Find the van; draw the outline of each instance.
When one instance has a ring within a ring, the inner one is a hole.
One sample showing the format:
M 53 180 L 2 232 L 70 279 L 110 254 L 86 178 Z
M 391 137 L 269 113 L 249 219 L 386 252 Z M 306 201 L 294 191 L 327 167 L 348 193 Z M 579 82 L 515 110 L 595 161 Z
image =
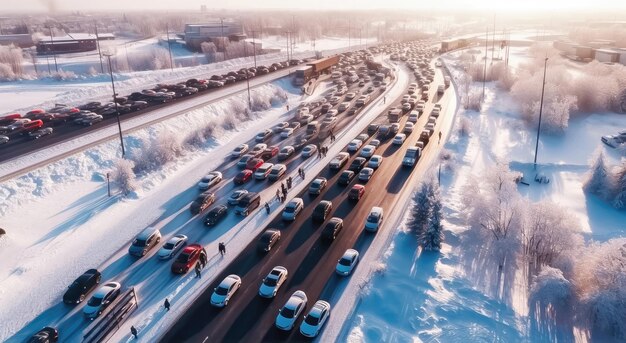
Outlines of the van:
M 384 213 L 383 208 L 379 207 L 372 207 L 372 208 L 366 220 L 365 226 L 365 230 L 367 231 L 374 232 L 378 230 L 382 224 Z
M 254 210 L 260 206 L 260 195 L 257 193 L 251 192 L 247 194 L 241 199 L 240 199 L 235 209 L 235 213 L 243 216 L 247 216 L 250 212 Z
M 286 172 L 286 165 L 282 164 L 275 164 L 272 168 L 269 174 L 268 179 L 271 181 L 276 181 L 282 177 Z
M 129 254 L 136 256 L 144 256 L 148 251 L 159 243 L 161 238 L 161 234 L 159 230 L 153 227 L 147 227 L 135 237 L 129 248 Z

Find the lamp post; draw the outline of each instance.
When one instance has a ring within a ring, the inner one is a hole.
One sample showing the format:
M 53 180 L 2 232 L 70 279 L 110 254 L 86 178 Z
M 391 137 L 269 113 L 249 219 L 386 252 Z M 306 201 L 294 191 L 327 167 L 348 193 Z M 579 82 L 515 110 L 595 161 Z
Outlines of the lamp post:
M 121 124 L 120 119 L 120 115 L 118 107 L 117 98 L 116 100 L 117 93 L 115 92 L 115 88 L 111 64 L 111 57 L 114 53 L 108 51 L 103 54 L 107 57 L 110 76 L 112 86 L 113 96 L 113 100 L 116 112 L 116 115 L 120 140 L 122 152 L 122 158 L 125 158 L 125 149 L 123 140 Z
M 50 35 L 51 51 L 53 55 L 55 65 L 55 69 L 58 74 L 58 66 L 56 57 L 56 53 L 54 47 L 54 41 L 53 37 L 52 28 L 51 26 L 48 26 L 49 31 Z
M 169 36 L 169 26 L 167 22 L 166 24 L 166 37 L 168 45 L 169 56 L 170 64 L 170 68 L 172 72 L 173 70 L 173 61 L 172 57 L 171 44 Z
M 251 96 L 250 91 L 249 76 L 249 72 L 246 67 L 245 71 L 246 75 L 247 90 L 248 100 L 249 109 L 251 112 Z M 247 43 L 244 39 L 244 54 L 247 58 Z
M 542 115 L 543 103 L 545 87 L 545 83 L 547 66 L 547 63 L 548 59 L 546 55 L 544 62 L 544 70 L 543 77 L 542 90 L 540 102 L 539 116 L 537 134 L 537 135 L 534 160 L 534 169 L 536 170 L 537 165 L 537 161 L 538 145 L 540 135 L 541 123 Z

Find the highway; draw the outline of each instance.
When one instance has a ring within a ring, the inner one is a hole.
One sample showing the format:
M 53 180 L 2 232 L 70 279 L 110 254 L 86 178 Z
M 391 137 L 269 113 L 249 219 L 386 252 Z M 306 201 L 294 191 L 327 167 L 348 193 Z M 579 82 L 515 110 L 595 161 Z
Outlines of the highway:
M 365 196 L 356 204 L 348 200 L 347 194 L 352 185 L 360 182 L 356 179 L 348 186 L 340 186 L 336 182 L 340 173 L 333 173 L 326 167 L 320 175 L 328 178 L 328 186 L 320 195 L 313 197 L 308 195 L 306 190 L 300 194 L 290 194 L 288 200 L 296 196 L 301 197 L 305 203 L 305 208 L 293 223 L 286 224 L 279 218 L 275 218 L 267 228 L 278 228 L 283 235 L 279 243 L 268 255 L 258 255 L 255 240 L 239 253 L 233 262 L 218 275 L 214 276 L 212 283 L 162 339 L 163 342 L 254 342 L 304 340 L 298 331 L 302 316 L 292 331 L 282 332 L 274 327 L 274 321 L 279 310 L 295 290 L 303 290 L 309 297 L 305 315 L 316 300 L 322 299 L 331 302 L 336 292 L 342 289 L 341 284 L 346 282 L 346 278 L 334 274 L 335 264 L 347 248 L 356 248 L 362 255 L 376 237 L 376 233 L 363 232 L 363 228 L 366 217 L 373 206 L 382 206 L 386 214 L 390 212 L 399 200 L 399 195 L 405 187 L 415 187 L 407 183 L 415 169 L 403 168 L 400 163 L 407 147 L 415 144 L 421 131 L 428 119 L 428 115 L 421 115 L 414 131 L 401 146 L 392 145 L 391 140 L 383 142 L 376 152 L 384 157 L 384 161 L 374 174 L 371 180 L 364 184 L 366 188 Z M 335 241 L 331 243 L 319 239 L 323 224 L 314 224 L 310 218 L 313 209 L 322 199 L 333 201 L 333 210 L 330 215 L 344 219 L 344 228 Z M 226 308 L 221 309 L 210 306 L 210 297 L 214 288 L 229 274 L 238 274 L 242 279 L 242 286 L 233 297 Z M 256 295 L 261 281 L 273 267 L 279 265 L 287 268 L 289 276 L 274 299 L 265 299 Z M 440 101 L 445 109 L 453 92 L 446 92 L 441 98 L 436 95 L 437 85 L 443 83 L 441 71 L 437 69 L 435 80 L 431 85 L 429 102 L 424 113 L 430 113 L 435 102 Z M 424 153 L 430 155 L 438 153 L 437 139 L 438 127 Z M 386 122 L 386 110 L 375 121 Z M 399 97 L 390 106 L 399 106 Z M 352 155 L 345 169 L 358 153 Z M 406 114 L 401 121 L 401 127 L 406 121 Z M 384 225 L 382 229 L 394 229 Z

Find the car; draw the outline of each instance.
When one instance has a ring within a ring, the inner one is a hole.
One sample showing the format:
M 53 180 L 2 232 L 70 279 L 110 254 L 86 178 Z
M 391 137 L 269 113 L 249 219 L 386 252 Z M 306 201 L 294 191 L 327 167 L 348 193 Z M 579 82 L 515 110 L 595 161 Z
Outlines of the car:
M 352 162 L 349 167 L 348 169 L 351 171 L 355 172 L 359 172 L 364 166 L 367 160 L 365 158 L 361 157 L 356 157 Z
M 282 132 L 282 130 L 290 126 L 288 122 L 281 122 L 277 124 L 272 129 L 274 133 L 278 133 Z
M 407 120 L 407 124 L 409 123 L 413 123 L 413 124 L 417 123 L 419 115 L 420 114 L 414 113 L 412 112 L 409 116 Z
M 348 194 L 348 198 L 351 200 L 355 200 L 357 201 L 361 199 L 365 192 L 365 186 L 358 184 L 353 186 L 350 190 Z
M 329 240 L 335 240 L 337 235 L 340 233 L 343 227 L 343 220 L 340 218 L 336 217 L 332 217 L 327 223 L 321 233 L 322 238 Z
M 258 292 L 259 296 L 266 298 L 274 298 L 282 285 L 288 277 L 288 272 L 286 268 L 281 266 L 275 266 L 262 281 L 261 285 Z
M 326 217 L 329 215 L 332 210 L 332 202 L 327 200 L 322 200 L 316 206 L 313 211 L 312 216 L 312 220 L 315 221 L 325 221 Z
M 237 290 L 241 287 L 241 279 L 238 275 L 232 274 L 225 277 L 223 281 L 215 288 L 210 298 L 210 302 L 212 306 L 219 307 L 224 307 L 228 305 L 228 303 Z
M 294 131 L 300 128 L 301 126 L 300 122 L 296 121 L 292 122 L 289 126 L 289 128 L 293 129 Z
M 299 213 L 301 212 L 304 206 L 303 199 L 299 198 L 293 198 L 284 208 L 282 214 L 282 219 L 286 221 L 294 221 Z
M 264 160 L 260 158 L 251 158 L 246 164 L 245 170 L 246 169 L 247 169 L 253 172 L 254 172 L 264 164 Z
M 44 327 L 28 339 L 25 343 L 53 343 L 58 342 L 59 335 L 57 329 L 52 327 Z
M 268 147 L 262 152 L 261 157 L 264 161 L 267 161 L 278 154 L 279 150 L 279 147 L 277 146 L 272 146 Z
M 382 164 L 383 158 L 381 155 L 372 155 L 370 159 L 367 164 L 367 167 L 374 169 L 374 170 L 378 168 Z
M 378 124 L 373 124 L 369 124 L 369 125 L 367 129 L 367 134 L 370 136 L 374 135 L 379 129 L 380 125 Z
M 350 106 L 350 102 L 342 102 L 338 107 L 338 112 L 343 112 L 347 110 Z
M 258 142 L 263 142 L 270 138 L 273 133 L 271 129 L 265 129 L 265 130 L 259 133 L 255 136 L 255 140 Z
M 222 174 L 221 172 L 213 171 L 208 174 L 202 178 L 198 184 L 198 188 L 201 190 L 207 190 L 222 181 Z
M 204 223 L 206 226 L 214 226 L 218 224 L 219 222 L 225 218 L 228 212 L 228 207 L 225 205 L 220 204 L 212 208 L 207 214 L 205 218 Z M 245 192 L 244 197 L 246 193 Z
M 606 135 L 601 137 L 601 141 L 605 144 L 609 146 L 609 147 L 616 148 L 620 147 L 622 145 L 626 144 L 626 130 L 624 130 L 612 135 Z
M 365 230 L 370 231 L 377 231 L 381 224 L 382 224 L 384 213 L 383 209 L 380 207 L 373 207 L 368 216 L 366 220 L 365 226 Z
M 278 315 L 275 320 L 275 325 L 278 329 L 282 330 L 287 331 L 291 330 L 294 326 L 299 317 L 306 308 L 307 301 L 307 297 L 305 293 L 300 290 L 296 290 L 291 296 L 280 310 Z
M 256 156 L 249 154 L 242 156 L 238 162 L 237 165 L 238 168 L 243 169 L 245 168 L 249 160 L 250 160 L 257 157 Z
M 117 282 L 110 282 L 101 286 L 92 296 L 87 303 L 83 308 L 83 313 L 85 317 L 91 320 L 96 318 L 118 297 L 121 292 L 121 284 Z
M 285 175 L 287 168 L 285 164 L 274 164 L 270 172 L 268 177 L 269 181 L 273 182 L 278 180 Z
M 101 279 L 101 273 L 96 269 L 89 269 L 75 280 L 68 288 L 63 297 L 63 302 L 66 304 L 78 304 L 84 301 L 85 297 L 89 293 L 100 283 Z
M 374 153 L 376 149 L 376 147 L 368 144 L 369 145 L 365 145 L 361 151 L 360 154 L 361 157 L 367 158 L 371 157 Z
M 406 138 L 406 135 L 402 133 L 401 134 L 397 134 L 394 138 L 392 142 L 395 145 L 402 145 L 404 142 Z
M 237 185 L 241 185 L 251 180 L 254 173 L 253 171 L 248 169 L 244 169 L 244 170 L 238 173 L 233 180 L 233 182 Z
M 351 183 L 355 176 L 355 172 L 350 170 L 346 170 L 342 172 L 337 182 L 340 185 L 347 185 Z
M 265 180 L 269 175 L 274 165 L 273 163 L 269 163 L 265 162 L 258 168 L 254 174 L 255 179 L 258 180 Z
M 10 138 L 8 136 L 0 135 L 0 144 L 5 144 L 9 142 Z
M 280 137 L 284 139 L 288 138 L 294 133 L 294 129 L 290 127 L 289 127 L 287 128 L 286 128 L 281 132 Z
M 341 258 L 339 259 L 335 270 L 337 274 L 345 276 L 350 275 L 353 270 L 358 262 L 359 258 L 359 251 L 352 249 L 347 249 Z
M 369 134 L 365 133 L 363 133 L 359 134 L 356 138 L 356 139 L 361 141 L 363 142 L 369 138 Z
M 260 237 L 257 243 L 257 248 L 259 252 L 270 252 L 274 245 L 279 241 L 281 237 L 281 232 L 276 229 L 272 229 L 270 228 L 263 232 Z
M 301 154 L 302 158 L 308 158 L 314 155 L 317 151 L 317 146 L 313 144 L 309 144 L 305 146 Z
M 286 146 L 282 148 L 278 154 L 278 159 L 279 161 L 283 161 L 287 159 L 295 152 L 295 148 L 292 146 Z
M 324 188 L 326 187 L 327 183 L 327 179 L 323 177 L 318 177 L 312 181 L 309 187 L 309 194 L 314 195 L 319 195 Z
M 49 127 L 45 127 L 47 128 L 42 128 L 28 133 L 28 137 L 31 139 L 38 139 L 47 135 L 49 135 L 53 133 L 53 128 Z
M 345 152 L 340 152 L 331 160 L 329 164 L 329 168 L 332 170 L 338 170 L 342 168 L 347 162 L 350 156 L 349 153 Z
M 329 110 L 326 114 L 326 118 L 330 118 L 335 117 L 338 115 L 339 111 L 334 109 Z
M 82 120 L 80 123 L 81 125 L 90 126 L 94 125 L 94 124 L 102 121 L 104 116 L 96 114 L 93 114 L 82 118 Z
M 345 100 L 349 100 L 347 101 L 354 99 L 356 97 L 356 93 L 352 92 L 350 92 L 345 95 Z
M 327 302 L 322 300 L 318 300 L 313 306 L 305 317 L 300 326 L 300 333 L 304 336 L 310 338 L 316 337 L 319 333 L 326 322 L 330 315 L 331 305 Z
M 246 144 L 241 144 L 235 148 L 232 152 L 231 155 L 233 158 L 240 157 L 249 151 L 249 146 Z
M 405 125 L 403 129 L 403 133 L 405 134 L 409 134 L 413 132 L 414 126 L 415 125 L 411 122 L 406 122 Z
M 207 256 L 206 251 L 202 245 L 198 244 L 190 244 L 184 248 L 174 261 L 172 265 L 171 270 L 174 274 L 183 274 L 187 273 L 190 269 L 194 268 L 198 263 L 202 269 L 206 265 L 207 261 Z
M 347 150 L 349 153 L 353 153 L 359 150 L 362 145 L 362 141 L 357 139 L 353 139 L 347 146 Z
M 389 130 L 391 135 L 395 135 L 399 132 L 400 126 L 400 124 L 398 123 L 394 123 L 389 126 Z
M 380 140 L 376 139 L 370 140 L 369 145 L 375 146 L 373 147 L 377 148 L 379 147 L 381 143 Z
M 174 256 L 187 244 L 188 238 L 187 236 L 182 234 L 178 234 L 169 239 L 161 248 L 157 253 L 158 258 L 162 260 L 166 260 L 171 258 Z
M 214 193 L 210 192 L 203 192 L 191 203 L 190 208 L 191 214 L 195 215 L 200 213 L 207 209 L 210 205 L 214 203 L 216 198 Z
M 240 190 L 235 190 L 229 197 L 227 201 L 228 205 L 229 205 L 233 206 L 238 204 L 238 201 L 242 198 L 247 194 L 248 194 L 248 190 L 242 189 L 238 189 Z
M 250 152 L 249 154 L 252 155 L 256 156 L 254 157 L 259 157 L 265 150 L 267 148 L 267 144 L 263 143 L 258 143 L 260 144 L 256 144 Z
M 359 180 L 363 182 L 368 182 L 371 178 L 375 170 L 369 167 L 364 167 L 359 173 Z

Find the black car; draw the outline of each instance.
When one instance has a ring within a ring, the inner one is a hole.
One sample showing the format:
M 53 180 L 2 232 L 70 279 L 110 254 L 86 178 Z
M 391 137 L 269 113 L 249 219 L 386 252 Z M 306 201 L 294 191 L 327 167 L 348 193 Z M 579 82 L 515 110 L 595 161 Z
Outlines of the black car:
M 137 100 L 139 101 L 133 101 L 129 104 L 131 111 L 135 111 L 143 109 L 148 107 L 150 105 L 145 101 Z
M 94 111 L 101 107 L 103 105 L 99 102 L 89 102 L 89 103 L 79 106 L 78 109 L 83 110 Z
M 128 101 L 143 101 L 147 99 L 148 97 L 147 95 L 139 92 L 135 92 L 131 94 L 127 97 Z
M 39 331 L 30 338 L 27 342 L 28 343 L 53 343 L 58 341 L 58 333 L 57 329 L 50 327 L 45 327 Z
M 209 226 L 213 226 L 216 225 L 227 216 L 228 208 L 226 205 L 217 205 L 208 212 L 206 217 L 205 218 L 205 225 Z
M 63 297 L 63 302 L 67 304 L 76 304 L 80 303 L 85 299 L 86 295 L 92 291 L 100 282 L 101 278 L 101 273 L 96 269 L 90 269 L 82 275 L 77 278 L 68 288 L 66 292 Z
M 365 158 L 361 157 L 356 157 L 350 165 L 348 169 L 349 170 L 354 172 L 355 173 L 360 172 L 360 171 L 364 166 L 365 165 L 367 160 Z
M 257 246 L 259 252 L 269 252 L 272 248 L 280 239 L 281 235 L 280 231 L 273 229 L 268 229 L 262 234 L 258 241 Z
M 368 126 L 367 133 L 369 136 L 373 136 L 379 129 L 380 125 L 378 124 L 371 124 Z
M 343 171 L 338 180 L 338 184 L 343 185 L 348 185 L 354 179 L 355 175 L 356 175 L 354 171 L 350 170 L 346 170 L 344 171 Z
M 342 229 L 343 227 L 343 220 L 340 218 L 334 217 L 329 220 L 329 221 L 325 226 L 321 234 L 323 239 L 324 238 L 330 240 L 335 240 L 336 237 Z
M 211 192 L 202 192 L 194 201 L 190 206 L 190 210 L 193 215 L 195 215 L 206 210 L 209 206 L 215 202 L 215 194 Z
M 312 220 L 315 221 L 324 221 L 331 211 L 332 209 L 332 202 L 327 200 L 322 200 L 315 208 L 312 214 Z

